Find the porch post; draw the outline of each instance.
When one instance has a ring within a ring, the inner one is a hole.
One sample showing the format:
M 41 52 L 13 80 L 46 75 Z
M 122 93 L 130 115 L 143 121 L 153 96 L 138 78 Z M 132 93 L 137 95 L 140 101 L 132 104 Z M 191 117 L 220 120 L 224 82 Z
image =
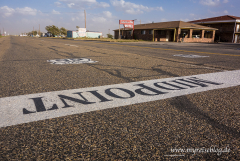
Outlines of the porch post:
M 177 36 L 176 39 L 177 37 L 177 41 L 178 43 L 180 39 L 181 29 L 181 28 L 176 28 L 178 29 L 177 32 Z
M 189 34 L 189 38 L 192 38 L 193 29 L 190 29 Z
M 155 30 L 153 28 L 153 43 L 154 41 L 154 34 Z
M 212 39 L 214 43 L 215 35 L 215 30 L 213 30 L 212 33 Z
M 204 38 L 205 30 L 202 30 L 201 34 L 201 38 Z

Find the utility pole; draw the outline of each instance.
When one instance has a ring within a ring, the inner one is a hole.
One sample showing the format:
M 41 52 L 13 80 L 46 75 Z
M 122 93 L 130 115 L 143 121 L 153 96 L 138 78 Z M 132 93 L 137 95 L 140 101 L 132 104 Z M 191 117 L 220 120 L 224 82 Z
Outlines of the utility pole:
M 85 29 L 86 27 L 86 11 L 84 9 L 85 21 Z
M 119 35 L 118 39 L 120 39 L 120 20 L 119 23 Z
M 141 25 L 141 21 L 140 19 L 140 23 Z

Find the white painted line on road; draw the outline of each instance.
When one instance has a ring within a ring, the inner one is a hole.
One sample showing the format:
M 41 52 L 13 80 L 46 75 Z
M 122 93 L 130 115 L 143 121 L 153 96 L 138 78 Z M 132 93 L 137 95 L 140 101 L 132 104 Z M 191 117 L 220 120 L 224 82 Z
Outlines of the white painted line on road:
M 78 47 L 79 46 L 75 45 L 65 44 L 65 45 Z
M 61 64 L 59 65 L 68 64 L 81 64 L 90 63 L 94 63 L 98 61 L 92 61 L 91 59 L 85 58 L 73 58 L 71 59 L 59 59 L 51 60 L 47 60 L 47 62 L 50 62 L 52 64 Z
M 95 87 L 77 89 L 49 92 L 25 95 L 10 97 L 0 98 L 0 127 L 4 127 L 18 124 L 64 116 L 111 108 L 116 107 L 164 99 L 185 95 L 211 90 L 236 86 L 240 85 L 240 69 L 235 71 L 231 71 L 214 73 L 197 75 L 180 77 L 159 79 L 144 81 L 110 85 Z
M 183 57 L 190 58 L 197 58 L 210 57 L 208 56 L 193 55 L 187 55 L 179 54 L 177 55 L 172 55 L 175 56 Z

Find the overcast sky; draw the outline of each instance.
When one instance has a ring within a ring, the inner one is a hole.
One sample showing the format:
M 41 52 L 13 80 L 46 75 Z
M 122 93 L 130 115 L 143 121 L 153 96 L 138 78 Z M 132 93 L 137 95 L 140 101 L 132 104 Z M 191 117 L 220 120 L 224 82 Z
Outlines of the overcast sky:
M 55 25 L 59 27 L 64 27 L 69 30 L 76 30 L 76 26 L 85 27 L 84 16 L 84 9 L 86 10 L 87 16 L 87 30 L 103 32 L 104 36 L 108 33 L 110 28 L 110 33 L 113 34 L 113 30 L 119 28 L 119 19 L 126 20 L 132 20 L 136 19 L 135 24 L 144 23 L 170 21 L 175 21 L 180 20 L 185 21 L 225 15 L 232 15 L 240 17 L 240 12 L 239 8 L 240 4 L 240 0 L 0 0 L 0 28 L 2 33 L 4 27 L 4 30 L 13 35 L 31 31 L 34 29 L 39 29 L 39 24 L 42 32 L 46 32 L 45 27 L 48 25 Z

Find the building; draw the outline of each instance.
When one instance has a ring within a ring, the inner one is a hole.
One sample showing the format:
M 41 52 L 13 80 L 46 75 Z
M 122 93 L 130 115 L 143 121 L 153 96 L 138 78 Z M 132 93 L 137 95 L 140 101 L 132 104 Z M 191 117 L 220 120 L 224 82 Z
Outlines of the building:
M 102 36 L 102 32 L 86 32 L 86 37 L 89 38 L 101 38 Z
M 75 38 L 80 37 L 78 35 L 78 31 L 74 31 L 70 30 L 68 31 L 67 32 L 67 37 L 70 38 Z
M 129 39 L 139 39 L 151 41 L 162 41 L 183 42 L 207 42 L 211 43 L 214 42 L 216 28 L 209 27 L 190 23 L 181 21 L 172 21 L 170 22 L 160 22 L 156 23 L 142 24 L 134 25 L 134 33 L 132 33 L 132 29 L 120 29 L 120 35 L 122 38 Z M 118 40 L 119 34 L 119 29 L 115 29 L 117 30 L 114 30 L 114 38 Z
M 86 28 L 79 28 L 78 31 L 67 31 L 67 37 L 72 38 L 78 38 L 82 37 L 93 38 L 98 38 L 102 37 L 102 32 L 90 32 L 86 31 Z
M 227 15 L 223 16 L 215 17 L 203 19 L 191 21 L 189 22 L 192 23 L 211 27 L 219 29 L 216 31 L 215 39 L 216 41 L 225 42 L 240 43 L 240 17 L 233 16 L 229 15 Z

